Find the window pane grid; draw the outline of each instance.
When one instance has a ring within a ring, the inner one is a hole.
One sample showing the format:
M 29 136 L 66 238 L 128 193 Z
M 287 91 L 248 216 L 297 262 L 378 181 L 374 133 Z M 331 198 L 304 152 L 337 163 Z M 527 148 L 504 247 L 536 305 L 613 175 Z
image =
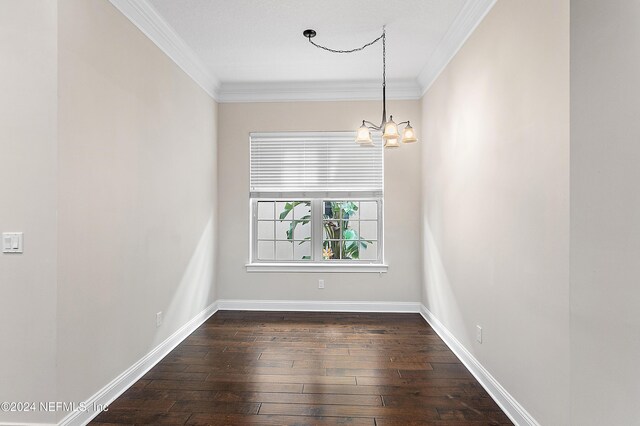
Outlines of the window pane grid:
M 311 248 L 310 237 L 311 219 L 310 200 L 294 200 L 290 201 L 280 200 L 259 200 L 256 204 L 257 213 L 256 222 L 257 233 L 255 237 L 256 245 L 255 258 L 260 261 L 311 261 Z M 301 232 L 302 228 L 308 228 L 305 232 Z
M 381 261 L 381 252 L 378 248 L 379 241 L 378 200 L 363 199 L 359 200 L 340 199 L 336 200 L 318 199 L 318 209 L 313 214 L 321 214 L 319 238 L 313 242 L 312 207 L 313 200 L 283 200 L 255 200 L 256 213 L 254 223 L 257 231 L 254 236 L 255 248 L 253 259 L 260 261 L 278 262 L 319 261 L 325 263 L 364 262 L 368 263 Z
M 323 261 L 350 260 L 378 260 L 377 239 L 377 231 L 371 229 L 372 224 L 375 230 L 378 225 L 378 206 L 377 201 L 324 200 L 323 205 Z M 368 235 L 362 235 L 362 224 L 364 224 Z

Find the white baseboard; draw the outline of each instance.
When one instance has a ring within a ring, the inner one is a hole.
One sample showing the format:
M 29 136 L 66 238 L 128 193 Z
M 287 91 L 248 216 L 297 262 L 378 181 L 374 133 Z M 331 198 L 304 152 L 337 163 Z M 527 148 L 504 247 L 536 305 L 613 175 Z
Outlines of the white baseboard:
M 112 402 L 145 374 L 187 337 L 218 310 L 217 302 L 214 302 L 166 339 L 155 348 L 92 396 L 85 403 L 85 407 L 106 406 Z M 100 413 L 92 411 L 74 411 L 61 420 L 57 426 L 75 426 L 85 425 Z
M 108 405 L 138 380 L 218 310 L 286 311 L 350 312 L 420 313 L 423 317 L 456 355 L 511 420 L 518 426 L 540 426 L 538 422 L 528 413 L 456 338 L 423 304 L 415 302 L 336 301 L 241 300 L 221 299 L 213 303 L 138 361 L 104 387 L 85 402 L 87 407 Z M 68 415 L 59 422 L 57 426 L 79 426 L 88 424 L 100 412 L 76 411 Z
M 423 305 L 421 305 L 420 313 L 447 345 L 455 354 L 478 381 L 498 405 L 515 424 L 519 426 L 540 426 L 538 422 L 532 417 L 485 368 L 429 310 Z
M 0 425 L 5 426 L 57 426 L 57 424 L 55 423 L 32 423 L 34 422 L 26 423 L 20 423 L 2 422 Z
M 345 301 L 311 301 L 289 300 L 238 300 L 222 299 L 217 301 L 219 310 L 241 310 L 264 311 L 307 311 L 330 312 L 385 312 L 408 313 L 420 313 L 421 303 L 409 302 Z

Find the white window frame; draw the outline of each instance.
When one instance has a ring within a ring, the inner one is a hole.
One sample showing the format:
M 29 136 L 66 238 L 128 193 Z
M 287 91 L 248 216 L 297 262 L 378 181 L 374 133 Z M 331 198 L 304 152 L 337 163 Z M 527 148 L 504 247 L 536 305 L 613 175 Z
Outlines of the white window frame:
M 257 272 L 386 272 L 389 266 L 384 263 L 384 233 L 383 218 L 384 202 L 383 197 L 356 197 L 330 196 L 314 198 L 289 196 L 284 197 L 255 197 L 250 200 L 251 223 L 250 228 L 250 260 L 246 266 L 248 271 Z M 311 205 L 311 260 L 284 261 L 272 260 L 267 261 L 258 259 L 257 252 L 257 226 L 258 222 L 257 205 L 258 201 L 309 201 Z M 377 256 L 377 260 L 345 259 L 322 260 L 323 232 L 323 206 L 326 201 L 372 201 L 377 203 Z
M 330 191 L 328 192 L 295 192 L 261 193 L 250 198 L 249 208 L 250 212 L 249 235 L 249 260 L 246 266 L 247 271 L 252 272 L 363 272 L 383 273 L 388 271 L 388 266 L 384 260 L 384 193 L 370 193 L 358 191 Z M 258 221 L 257 206 L 259 201 L 311 201 L 311 260 L 282 261 L 272 260 L 267 261 L 258 259 L 257 252 L 258 240 L 257 229 Z M 350 259 L 338 259 L 326 260 L 322 259 L 324 203 L 331 201 L 377 201 L 377 260 Z M 382 174 L 384 174 L 384 161 Z M 295 132 L 299 134 L 306 132 Z

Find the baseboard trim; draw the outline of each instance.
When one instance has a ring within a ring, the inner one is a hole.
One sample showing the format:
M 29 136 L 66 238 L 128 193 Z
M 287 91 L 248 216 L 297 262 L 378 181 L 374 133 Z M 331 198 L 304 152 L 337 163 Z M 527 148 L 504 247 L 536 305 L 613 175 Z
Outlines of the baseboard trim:
M 2 422 L 0 425 L 5 426 L 57 426 L 57 423 L 32 423 L 34 422 L 26 423 L 20 423 Z
M 422 304 L 413 302 L 389 302 L 367 301 L 312 301 L 290 300 L 242 300 L 222 299 L 217 301 L 219 310 L 240 310 L 263 311 L 306 311 L 329 312 L 374 312 L 419 313 Z
M 202 311 L 147 354 L 92 396 L 85 403 L 85 407 L 103 406 L 107 406 L 137 381 L 153 367 L 163 358 L 218 310 L 218 303 L 214 302 Z M 85 425 L 100 413 L 99 412 L 87 411 L 76 411 L 69 414 L 58 423 L 58 426 L 68 426 Z
M 517 401 L 484 367 L 462 344 L 424 305 L 421 305 L 420 312 L 423 317 L 461 361 L 510 419 L 518 426 L 540 426 L 538 422 Z
M 461 361 L 510 419 L 518 426 L 541 426 L 508 392 L 431 312 L 422 303 L 410 302 L 345 301 L 258 300 L 242 300 L 220 299 L 206 308 L 155 348 L 84 402 L 87 407 L 108 405 L 137 381 L 202 324 L 219 310 L 279 311 L 355 312 L 419 313 Z M 100 412 L 76 411 L 68 415 L 59 422 L 57 426 L 82 426 L 88 424 Z

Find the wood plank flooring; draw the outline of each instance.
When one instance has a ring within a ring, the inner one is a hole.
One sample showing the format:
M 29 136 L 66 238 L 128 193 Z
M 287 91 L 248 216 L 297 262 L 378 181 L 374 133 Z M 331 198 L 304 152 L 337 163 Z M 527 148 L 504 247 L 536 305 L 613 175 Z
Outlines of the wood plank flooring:
M 414 426 L 423 425 L 448 426 L 513 424 L 419 314 L 266 312 L 218 311 L 90 424 L 97 425 L 169 424 L 174 425 L 322 425 Z

